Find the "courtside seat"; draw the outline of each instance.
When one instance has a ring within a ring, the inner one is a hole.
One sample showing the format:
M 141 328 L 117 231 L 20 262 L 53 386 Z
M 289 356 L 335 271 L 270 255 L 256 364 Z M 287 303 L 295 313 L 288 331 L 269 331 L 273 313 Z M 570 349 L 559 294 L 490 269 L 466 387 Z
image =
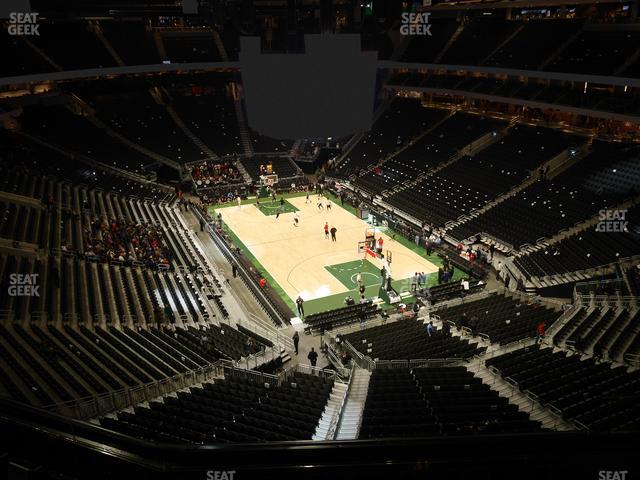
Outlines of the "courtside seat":
M 304 321 L 306 325 L 306 330 L 328 330 L 352 323 L 364 320 L 365 322 L 378 314 L 379 310 L 378 306 L 369 301 L 367 303 L 350 305 L 333 310 L 327 311 L 305 316 Z

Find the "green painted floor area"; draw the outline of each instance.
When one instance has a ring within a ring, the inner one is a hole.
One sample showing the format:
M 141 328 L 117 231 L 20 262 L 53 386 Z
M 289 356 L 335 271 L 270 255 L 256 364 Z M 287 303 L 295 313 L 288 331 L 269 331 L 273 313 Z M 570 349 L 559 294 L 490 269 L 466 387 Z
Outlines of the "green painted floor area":
M 328 271 L 343 284 L 346 288 L 351 289 L 358 287 L 356 280 L 358 274 L 360 271 L 365 287 L 373 285 L 381 285 L 380 269 L 367 260 L 357 260 L 348 262 L 324 267 Z
M 255 204 L 258 209 L 265 215 L 270 216 L 275 216 L 279 208 L 281 214 L 287 213 L 291 213 L 295 212 L 299 210 L 293 205 L 289 202 L 285 200 L 281 207 L 281 201 L 279 199 L 275 201 L 262 201 L 261 200 L 259 204 Z

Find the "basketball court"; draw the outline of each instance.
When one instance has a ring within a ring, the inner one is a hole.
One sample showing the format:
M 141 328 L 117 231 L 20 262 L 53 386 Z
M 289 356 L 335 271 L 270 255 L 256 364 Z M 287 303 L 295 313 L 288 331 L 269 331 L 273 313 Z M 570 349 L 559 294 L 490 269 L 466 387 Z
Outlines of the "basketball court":
M 367 223 L 332 201 L 330 210 L 326 210 L 327 198 L 321 198 L 324 209 L 318 210 L 318 195 L 311 195 L 308 204 L 304 195 L 286 198 L 287 207 L 278 218 L 271 212 L 275 210 L 269 201 L 262 201 L 259 208 L 255 202 L 215 209 L 216 213 L 221 212 L 223 221 L 246 250 L 253 256 L 293 302 L 300 294 L 305 301 L 306 314 L 339 306 L 348 294 L 356 298 L 356 275 L 361 272 L 368 297 L 376 296 L 381 282 L 380 271 L 385 262 L 358 251 L 358 243 L 364 241 L 366 232 L 371 230 Z M 383 253 L 392 252 L 391 273 L 396 289 L 406 291 L 410 289 L 410 278 L 418 271 L 428 275 L 437 272 L 437 265 L 393 239 L 382 230 L 375 229 L 376 238 L 383 237 Z M 325 237 L 324 228 L 325 223 L 337 229 L 335 242 Z M 299 220 L 298 227 L 294 226 L 294 214 L 291 210 L 297 211 Z

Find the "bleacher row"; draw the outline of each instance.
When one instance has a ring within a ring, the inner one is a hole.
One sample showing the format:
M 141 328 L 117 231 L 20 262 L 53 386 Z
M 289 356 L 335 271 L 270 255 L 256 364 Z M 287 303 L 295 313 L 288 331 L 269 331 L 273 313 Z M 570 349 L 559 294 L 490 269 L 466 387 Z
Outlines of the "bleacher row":
M 61 402 L 84 398 L 160 380 L 206 366 L 219 359 L 236 360 L 259 351 L 266 346 L 230 326 L 221 322 L 219 326 L 211 324 L 204 328 L 177 328 L 173 331 L 148 326 L 134 329 L 127 326 L 110 326 L 109 328 L 65 325 L 61 328 L 51 324 L 46 325 L 13 323 L 0 326 L 0 354 L 6 367 L 0 379 L 3 394 L 31 404 L 49 407 Z
M 544 322 L 547 328 L 551 327 L 561 313 L 537 304 L 528 304 L 507 295 L 490 294 L 485 298 L 477 299 L 438 309 L 436 313 L 442 323 L 448 322 L 460 331 L 464 327 L 471 329 L 473 337 L 480 334 L 487 335 L 491 341 L 500 345 L 536 337 L 540 323 Z M 441 329 L 430 337 L 426 329 L 426 325 L 421 321 L 406 319 L 346 334 L 343 338 L 362 354 L 374 359 L 387 360 L 453 358 L 469 358 L 487 348 L 469 342 L 470 338 L 445 335 Z
M 136 407 L 133 413 L 123 412 L 117 413 L 117 419 L 108 416 L 100 419 L 102 426 L 143 439 L 167 443 L 214 443 L 310 440 L 315 430 L 333 387 L 333 380 L 322 377 L 297 372 L 280 385 L 266 385 L 253 379 L 240 376 L 225 376 L 224 380 L 203 384 L 201 388 L 191 387 L 188 392 L 178 392 L 177 396 L 166 397 L 161 401 L 149 402 L 149 407 Z
M 392 158 L 380 165 L 379 171 L 370 172 L 356 179 L 354 185 L 372 194 L 378 194 L 383 191 L 414 180 L 419 176 L 447 161 L 468 144 L 491 132 L 503 129 L 507 125 L 503 121 L 462 112 L 457 112 L 442 121 L 441 116 L 436 116 L 431 123 L 424 129 L 429 131 Z M 372 151 L 373 159 L 382 159 L 382 156 L 376 156 Z M 380 135 L 387 135 L 386 131 L 381 129 Z M 439 114 L 440 110 L 434 110 L 432 115 Z M 411 112 L 403 112 L 409 116 Z M 443 122 L 435 125 L 439 121 Z
M 470 358 L 474 355 L 481 353 L 485 348 L 471 343 L 466 339 L 452 336 L 446 336 L 441 330 L 429 336 L 423 323 L 412 319 L 406 319 L 346 334 L 342 337 L 344 341 L 348 341 L 360 354 L 368 356 L 373 360 L 398 360 L 421 359 L 458 358 Z
M 515 257 L 515 264 L 529 277 L 541 277 L 602 267 L 626 258 L 634 257 L 640 254 L 640 236 L 638 229 L 640 207 L 636 206 L 625 212 L 625 220 L 603 220 L 602 227 L 598 224 L 585 230 L 564 238 L 552 245 L 545 246 L 527 255 Z M 616 230 L 607 230 L 607 223 L 612 224 Z M 625 226 L 626 230 L 622 229 L 622 222 L 629 222 Z
M 540 81 L 531 77 L 509 77 L 505 79 L 501 76 L 493 76 L 489 74 L 481 76 L 476 74 L 468 75 L 457 72 L 435 72 L 425 73 L 418 71 L 403 71 L 393 76 L 389 82 L 390 86 L 406 89 L 407 87 L 442 90 L 449 92 L 462 92 L 471 98 L 479 95 L 489 95 L 524 101 L 574 107 L 598 111 L 622 113 L 626 115 L 635 116 L 640 102 L 637 96 L 632 90 L 621 88 L 614 88 L 610 90 L 602 91 L 596 88 L 589 88 L 585 91 L 584 84 L 573 85 L 558 81 Z
M 0 129 L 0 153 L 1 191 L 46 200 L 54 191 L 56 181 L 62 183 L 66 182 L 84 186 L 90 189 L 97 189 L 107 192 L 125 194 L 130 197 L 160 201 L 168 201 L 174 198 L 173 189 L 149 182 L 142 178 L 137 181 L 80 161 L 72 161 L 60 153 L 30 141 L 23 137 Z
M 508 127 L 505 121 L 459 112 L 444 117 L 436 115 L 441 111 L 423 107 L 415 100 L 398 97 L 391 102 L 387 112 L 378 119 L 371 132 L 372 138 L 365 137 L 335 169 L 337 177 L 366 169 L 371 170 L 351 180 L 355 188 L 371 195 L 378 195 L 395 210 L 409 214 L 419 221 L 435 227 L 445 227 L 453 240 L 467 241 L 480 234 L 484 240 L 518 250 L 540 242 L 590 219 L 608 209 L 613 212 L 621 203 L 637 196 L 640 179 L 637 168 L 638 148 L 635 144 L 595 140 L 551 128 L 518 124 Z M 516 265 L 528 277 L 544 277 L 597 267 L 640 254 L 634 207 L 627 212 L 628 232 L 609 232 L 605 235 L 594 235 L 594 228 L 578 233 L 559 243 L 516 258 Z M 394 131 L 386 126 L 400 124 L 413 116 L 413 128 L 422 127 L 401 139 L 400 145 L 395 145 Z M 530 185 L 479 213 L 479 209 L 525 181 Z M 544 164 L 553 159 L 554 166 L 560 163 L 569 165 L 551 178 L 542 172 Z M 482 139 L 479 151 L 471 156 L 461 155 L 461 150 Z M 374 138 L 377 143 L 393 146 L 378 153 L 372 144 Z M 399 149 L 392 158 L 385 160 L 386 154 Z
M 167 204 L 140 200 L 34 175 L 29 171 L 8 169 L 3 190 L 24 197 L 24 203 L 35 199 L 37 207 L 9 203 L 0 222 L 1 237 L 17 243 L 12 253 L 0 255 L 3 286 L 9 285 L 9 273 L 39 274 L 42 289 L 39 297 L 2 297 L 2 308 L 21 319 L 43 311 L 52 322 L 64 318 L 108 318 L 115 322 L 119 319 L 138 318 L 156 319 L 162 310 L 169 307 L 179 318 L 189 318 L 196 322 L 215 317 L 218 310 L 224 317 L 228 314 L 220 299 L 220 282 L 206 266 L 204 254 L 173 208 Z M 22 251 L 24 241 L 32 241 L 45 252 L 45 257 L 34 258 L 32 250 Z
M 432 304 L 437 303 L 478 293 L 484 289 L 486 285 L 484 281 L 472 280 L 468 281 L 469 285 L 468 291 L 463 287 L 462 282 L 452 282 L 435 285 L 429 288 L 427 297 Z
M 233 77 L 223 74 L 199 79 L 201 83 L 196 89 L 187 79 L 155 86 L 143 79 L 120 82 L 117 78 L 113 82 L 97 81 L 89 86 L 79 83 L 55 98 L 40 102 L 9 100 L 9 105 L 19 112 L 20 129 L 26 134 L 77 157 L 85 157 L 111 167 L 146 176 L 156 170 L 158 162 L 181 165 L 195 162 L 218 161 L 235 169 L 234 155 L 243 153 L 240 128 L 231 94 L 228 87 L 233 81 Z M 291 145 L 261 136 L 261 153 L 288 152 Z M 283 158 L 274 160 L 279 163 L 277 171 L 282 178 L 298 175 L 298 169 L 291 161 Z M 216 183 L 233 183 L 240 178 L 236 171 L 230 178 L 215 176 Z M 259 135 L 250 133 L 255 139 Z
M 634 52 L 633 41 L 637 42 L 637 32 L 623 24 L 617 25 L 585 25 L 583 18 L 567 19 L 518 19 L 508 20 L 478 16 L 474 19 L 432 18 L 432 36 L 414 36 L 402 59 L 409 62 L 433 63 L 457 30 L 456 38 L 437 62 L 442 64 L 459 65 L 481 65 L 528 70 L 541 70 L 609 75 L 617 73 Z M 632 77 L 638 66 L 631 64 L 620 74 Z
M 640 354 L 640 310 L 613 305 L 601 307 L 592 307 L 588 305 L 578 307 L 571 317 L 556 333 L 553 338 L 554 345 L 564 346 L 586 354 L 591 354 L 597 357 L 623 362 L 629 356 L 636 356 Z
M 434 63 L 437 58 L 440 64 L 461 65 L 481 65 L 529 70 L 543 70 L 607 75 L 620 74 L 633 77 L 638 68 L 637 62 L 626 63 L 638 42 L 637 32 L 625 25 L 586 23 L 584 18 L 564 19 L 509 19 L 478 16 L 472 19 L 448 17 L 431 19 L 433 36 L 414 36 L 403 54 L 402 62 Z M 159 30 L 155 33 L 148 22 L 137 20 L 103 19 L 99 21 L 42 21 L 40 27 L 41 35 L 33 38 L 32 42 L 44 55 L 18 37 L 13 37 L 4 32 L 0 41 L 10 60 L 0 73 L 6 76 L 88 68 L 114 67 L 118 64 L 99 38 L 104 37 L 126 65 L 158 64 L 165 60 L 172 63 L 221 61 L 223 56 L 214 39 L 218 36 L 227 56 L 233 60 L 237 58 L 238 39 L 232 28 L 205 29 Z M 388 58 L 393 50 L 387 35 L 382 34 L 371 37 L 365 33 L 362 42 L 380 50 L 381 58 Z M 162 44 L 165 57 L 161 58 L 157 43 Z
M 301 171 L 289 157 L 265 156 L 255 156 L 253 157 L 243 157 L 240 161 L 254 182 L 258 181 L 260 176 L 264 174 L 260 169 L 261 166 L 271 165 L 272 171 L 273 173 L 278 175 L 279 179 L 297 177 L 301 176 Z
M 387 201 L 396 208 L 404 211 L 436 227 L 441 227 L 447 222 L 474 211 L 520 183 L 545 162 L 568 148 L 575 141 L 572 137 L 555 130 L 523 125 L 517 125 L 509 130 L 508 134 L 471 157 L 465 156 L 438 172 L 388 197 Z
M 598 363 L 592 358 L 583 358 L 579 355 L 569 355 L 563 351 L 555 351 L 551 348 L 530 347 L 517 350 L 486 361 L 487 365 L 497 369 L 504 378 L 508 377 L 516 381 L 521 391 L 533 393 L 542 405 L 551 405 L 560 411 L 564 419 L 576 422 L 594 431 L 620 431 L 637 430 L 640 425 L 640 370 L 628 372 L 626 366 L 613 366 L 609 363 Z
M 349 305 L 341 308 L 305 316 L 304 320 L 307 330 L 318 330 L 323 331 L 358 322 L 365 323 L 369 319 L 375 316 L 379 312 L 379 308 L 375 303 L 369 302 L 362 304 Z
M 595 141 L 589 154 L 552 180 L 537 182 L 483 214 L 459 225 L 450 230 L 450 234 L 456 239 L 465 239 L 481 232 L 487 233 L 517 247 L 543 237 L 547 237 L 583 221 L 597 214 L 599 210 L 613 207 L 628 195 L 629 190 L 623 183 L 603 193 L 602 178 L 609 172 L 618 170 L 620 164 L 633 159 L 637 149 L 624 145 Z M 590 182 L 597 183 L 598 187 L 591 187 Z
M 487 298 L 475 300 L 446 308 L 437 312 L 441 320 L 452 322 L 458 327 L 472 327 L 469 323 L 472 317 L 476 317 L 476 325 L 472 329 L 474 334 L 486 334 L 492 342 L 502 345 L 523 339 L 536 337 L 538 325 L 544 321 L 548 329 L 561 314 L 545 306 L 533 303 L 528 304 L 517 298 L 513 298 L 508 295 L 490 294 Z
M 519 412 L 518 408 L 470 373 L 463 367 L 445 367 L 441 368 L 416 368 L 412 370 L 377 369 L 372 373 L 359 438 L 394 437 L 416 437 L 439 435 L 462 435 L 466 434 L 532 432 L 539 431 L 541 424 L 530 420 L 528 414 Z

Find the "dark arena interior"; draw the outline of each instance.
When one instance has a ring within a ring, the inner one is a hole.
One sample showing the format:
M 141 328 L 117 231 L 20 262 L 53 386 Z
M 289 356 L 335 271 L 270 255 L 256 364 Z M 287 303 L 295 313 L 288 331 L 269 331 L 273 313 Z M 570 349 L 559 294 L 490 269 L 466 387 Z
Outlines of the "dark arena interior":
M 415 479 L 640 480 L 640 0 L 47 0 L 0 0 L 0 478 L 13 480 Z

